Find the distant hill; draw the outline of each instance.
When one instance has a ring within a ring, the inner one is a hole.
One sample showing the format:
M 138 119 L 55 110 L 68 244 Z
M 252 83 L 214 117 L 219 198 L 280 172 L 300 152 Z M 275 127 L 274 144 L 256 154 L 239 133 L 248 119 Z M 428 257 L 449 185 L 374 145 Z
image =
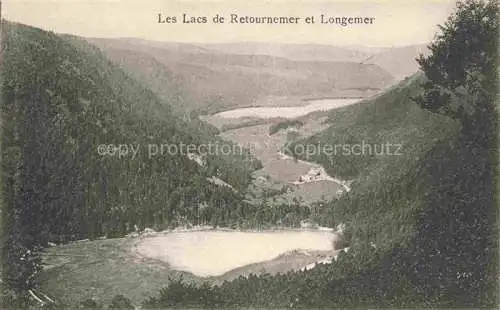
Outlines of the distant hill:
M 152 79 L 151 70 L 171 76 L 183 91 L 185 110 L 196 110 L 206 112 L 212 112 L 230 107 L 248 106 L 254 104 L 269 104 L 267 99 L 274 97 L 334 97 L 338 96 L 357 97 L 370 95 L 390 85 L 393 81 L 393 77 L 378 66 L 371 64 L 362 64 L 358 61 L 367 56 L 363 53 L 334 47 L 318 46 L 285 45 L 280 49 L 279 45 L 252 45 L 245 55 L 246 44 L 209 45 L 195 46 L 191 44 L 166 43 L 127 39 L 101 39 L 91 38 L 87 40 L 102 49 L 109 58 L 136 76 L 161 95 L 165 92 L 161 87 L 162 74 Z
M 246 55 L 265 55 L 285 58 L 296 61 L 316 61 L 339 62 L 359 62 L 373 54 L 358 48 L 342 47 L 330 45 L 309 44 L 291 44 L 252 42 L 240 42 L 238 43 L 200 44 L 207 49 L 229 54 Z
M 402 47 L 396 47 L 385 50 L 368 57 L 363 63 L 370 64 L 374 64 L 382 68 L 399 80 L 411 75 L 418 71 L 418 65 L 415 60 L 420 53 L 427 55 L 428 51 L 427 47 L 424 43 L 419 45 L 414 45 Z

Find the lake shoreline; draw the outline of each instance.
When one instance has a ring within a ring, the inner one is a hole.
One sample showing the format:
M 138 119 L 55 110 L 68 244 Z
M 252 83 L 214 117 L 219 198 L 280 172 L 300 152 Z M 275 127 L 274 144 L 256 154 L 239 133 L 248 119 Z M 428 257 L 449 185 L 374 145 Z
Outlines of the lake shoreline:
M 328 100 L 347 99 L 356 99 L 361 100 L 366 99 L 369 97 L 351 96 L 323 96 L 321 97 L 305 97 L 301 99 L 301 100 L 306 102 L 320 100 Z
M 225 229 L 218 228 L 210 229 L 205 228 L 194 229 L 177 229 L 145 234 L 130 239 L 129 252 L 137 260 L 181 272 L 185 272 L 205 280 L 216 280 L 231 274 L 237 276 L 242 275 L 235 270 L 241 270 L 245 274 L 256 266 L 261 266 L 258 270 L 269 268 L 282 271 L 290 271 L 299 269 L 336 252 L 335 244 L 342 234 L 341 229 L 323 228 L 312 228 L 308 227 L 300 228 L 253 230 Z M 251 249 L 241 259 L 242 244 Z M 294 256 L 300 256 L 301 260 L 294 262 Z M 194 251 L 198 251 L 198 255 L 193 255 Z M 304 261 L 303 267 L 299 262 Z M 198 261 L 199 256 L 204 257 Z
M 325 99 L 304 101 L 306 105 L 295 106 L 291 105 L 279 106 L 250 107 L 233 109 L 211 115 L 210 118 L 231 119 L 235 119 L 253 117 L 265 119 L 281 117 L 281 118 L 292 119 L 304 116 L 319 111 L 327 111 L 355 104 L 361 101 L 363 99 L 355 98 L 348 98 L 346 99 Z
M 354 95 L 351 96 L 347 95 L 338 95 L 311 97 L 295 97 L 279 98 L 279 100 L 273 101 L 267 103 L 263 103 L 263 99 L 259 99 L 251 103 L 239 106 L 231 106 L 223 107 L 213 110 L 198 114 L 201 116 L 207 117 L 214 116 L 221 113 L 225 112 L 239 109 L 254 108 L 267 108 L 290 107 L 301 107 L 307 105 L 309 101 L 322 100 L 337 100 L 352 99 L 356 99 L 360 101 L 369 98 L 375 94 L 371 94 L 366 96 Z

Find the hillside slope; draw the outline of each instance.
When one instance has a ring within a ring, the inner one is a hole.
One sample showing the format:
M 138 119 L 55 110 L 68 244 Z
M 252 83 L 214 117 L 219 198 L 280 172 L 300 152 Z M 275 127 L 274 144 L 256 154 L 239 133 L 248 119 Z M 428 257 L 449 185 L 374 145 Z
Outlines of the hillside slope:
M 419 74 L 409 78 L 377 97 L 331 113 L 328 122 L 331 126 L 324 131 L 307 139 L 296 143 L 302 145 L 325 145 L 340 146 L 334 154 L 322 152 L 308 156 L 297 154 L 295 156 L 320 163 L 325 167 L 328 173 L 341 179 L 352 180 L 352 193 L 334 204 L 332 219 L 338 223 L 352 223 L 359 235 L 355 234 L 361 240 L 369 239 L 380 246 L 385 243 L 389 248 L 410 235 L 411 231 L 395 232 L 397 225 L 402 224 L 395 220 L 393 211 L 402 212 L 400 216 L 409 216 L 418 203 L 418 199 L 406 198 L 410 204 L 405 207 L 393 209 L 387 201 L 381 205 L 376 202 L 387 194 L 394 194 L 398 200 L 404 195 L 397 188 L 409 182 L 417 182 L 413 178 L 419 173 L 422 160 L 440 143 L 454 140 L 457 134 L 458 126 L 453 121 L 422 109 L 410 99 L 418 94 L 424 77 Z M 288 147 L 289 150 L 300 149 L 293 145 Z M 406 218 L 407 224 L 412 222 L 411 218 Z M 384 209 L 392 215 L 384 214 Z
M 307 139 L 296 143 L 304 145 L 328 145 L 337 146 L 333 154 L 326 152 L 316 152 L 310 156 L 306 154 L 295 154 L 300 157 L 320 163 L 325 166 L 329 173 L 342 179 L 355 179 L 368 174 L 378 173 L 383 167 L 380 165 L 390 165 L 399 163 L 405 160 L 415 160 L 419 155 L 424 153 L 438 141 L 448 136 L 450 123 L 448 119 L 435 115 L 423 110 L 410 100 L 420 92 L 419 86 L 423 80 L 422 74 L 417 74 L 392 87 L 382 94 L 370 99 L 365 100 L 351 106 L 333 111 L 326 123 L 330 125 L 328 129 Z M 286 150 L 301 150 L 301 148 L 291 144 Z

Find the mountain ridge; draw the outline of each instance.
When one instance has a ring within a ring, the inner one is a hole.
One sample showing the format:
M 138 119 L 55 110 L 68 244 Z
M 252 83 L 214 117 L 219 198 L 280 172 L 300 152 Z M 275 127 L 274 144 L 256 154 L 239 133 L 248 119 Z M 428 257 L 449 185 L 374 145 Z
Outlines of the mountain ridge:
M 149 86 L 153 83 L 145 74 L 149 69 L 137 65 L 141 57 L 146 58 L 152 57 L 163 65 L 167 71 L 171 72 L 184 91 L 184 95 L 192 102 L 196 102 L 196 106 L 186 108 L 208 112 L 214 112 L 222 108 L 247 106 L 265 103 L 267 97 L 276 96 L 304 97 L 366 96 L 386 87 L 393 82 L 392 76 L 376 65 L 343 60 L 327 61 L 312 57 L 307 60 L 295 61 L 281 56 L 260 54 L 230 54 L 219 50 L 207 52 L 206 46 L 202 46 L 204 52 L 197 52 L 198 47 L 191 45 L 179 45 L 171 43 L 151 43 L 142 39 L 138 45 L 132 40 L 89 39 L 88 40 L 102 49 L 110 58 L 138 76 Z M 128 54 L 142 53 L 132 62 Z

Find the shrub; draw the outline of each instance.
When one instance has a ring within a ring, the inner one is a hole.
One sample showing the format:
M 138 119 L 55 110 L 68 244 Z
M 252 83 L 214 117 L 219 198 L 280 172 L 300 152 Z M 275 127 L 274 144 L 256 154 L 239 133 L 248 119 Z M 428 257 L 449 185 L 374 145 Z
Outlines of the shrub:
M 90 298 L 89 298 L 80 302 L 80 308 L 83 309 L 99 309 L 101 308 L 96 301 Z
M 120 294 L 114 297 L 109 308 L 110 309 L 134 309 L 134 307 L 129 299 L 124 296 Z

